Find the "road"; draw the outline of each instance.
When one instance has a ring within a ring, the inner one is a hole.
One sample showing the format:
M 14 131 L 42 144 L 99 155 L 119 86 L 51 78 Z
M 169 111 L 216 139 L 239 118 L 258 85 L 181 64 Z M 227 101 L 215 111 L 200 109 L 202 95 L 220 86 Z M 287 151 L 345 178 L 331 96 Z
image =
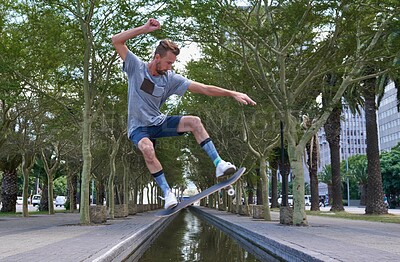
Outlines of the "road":
M 29 212 L 33 212 L 38 211 L 38 206 L 36 206 L 34 207 L 33 205 L 29 204 L 28 207 Z M 22 205 L 18 205 L 17 203 L 16 208 L 16 212 L 22 212 Z M 65 210 L 65 208 L 63 207 L 55 207 L 54 205 L 54 209 L 57 210 Z

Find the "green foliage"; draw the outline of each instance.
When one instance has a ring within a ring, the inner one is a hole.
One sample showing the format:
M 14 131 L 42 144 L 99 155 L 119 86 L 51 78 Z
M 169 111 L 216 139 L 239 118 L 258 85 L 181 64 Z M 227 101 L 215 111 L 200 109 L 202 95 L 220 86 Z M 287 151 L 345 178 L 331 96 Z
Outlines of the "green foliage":
M 54 196 L 60 196 L 58 195 L 67 196 L 67 180 L 66 176 L 61 176 L 54 180 Z
M 319 181 L 327 184 L 331 184 L 332 180 L 332 174 L 331 165 L 325 165 L 320 173 L 318 173 L 318 179 Z
M 336 66 L 340 76 L 349 69 L 343 66 L 352 65 L 358 58 L 346 59 L 352 55 L 356 46 L 356 25 L 363 25 L 362 44 L 366 43 L 374 29 L 371 17 L 379 11 L 385 16 L 391 2 L 384 1 L 378 5 L 359 5 L 359 2 L 347 6 L 336 1 L 316 1 L 310 6 L 304 1 L 273 1 L 267 8 L 262 1 L 251 1 L 248 7 L 237 6 L 230 2 L 212 1 L 165 1 L 157 0 L 135 1 L 82 1 L 82 17 L 77 17 L 76 2 L 65 0 L 36 2 L 6 1 L 0 6 L 0 144 L 2 159 L 14 159 L 22 151 L 30 150 L 39 152 L 43 147 L 51 159 L 53 143 L 61 143 L 63 164 L 58 173 L 60 185 L 55 194 L 64 194 L 66 173 L 79 173 L 82 167 L 81 140 L 81 128 L 83 103 L 84 41 L 80 20 L 87 17 L 90 4 L 94 3 L 93 17 L 89 24 L 93 36 L 90 70 L 90 88 L 92 116 L 92 152 L 94 160 L 92 175 L 101 184 L 108 175 L 111 131 L 117 137 L 126 136 L 126 77 L 121 71 L 121 65 L 111 44 L 110 36 L 120 31 L 141 25 L 150 17 L 162 18 L 162 30 L 130 40 L 127 44 L 132 51 L 145 60 L 150 58 L 152 47 L 158 38 L 170 38 L 178 42 L 195 41 L 202 47 L 203 59 L 189 64 L 186 73 L 193 80 L 224 87 L 249 94 L 258 103 L 258 107 L 240 107 L 231 99 L 188 95 L 175 107 L 174 103 L 165 106 L 174 114 L 194 114 L 200 116 L 223 158 L 240 166 L 253 167 L 255 162 L 243 141 L 243 122 L 248 123 L 249 138 L 257 150 L 262 151 L 279 132 L 279 110 L 287 110 L 296 117 L 310 109 L 319 93 L 332 91 L 322 85 L 321 75 L 309 75 L 316 67 L 324 73 Z M 213 183 L 214 166 L 192 137 L 160 140 L 158 154 L 164 164 L 171 184 L 183 185 L 182 174 L 188 173 L 200 188 Z M 132 144 L 125 138 L 118 154 L 116 180 L 120 185 L 126 166 L 129 171 L 130 188 L 151 181 L 141 156 L 132 148 Z M 386 57 L 398 56 L 398 35 L 396 23 L 391 23 L 388 42 L 382 41 Z M 37 176 L 43 184 L 47 181 L 42 162 L 38 159 L 30 177 L 30 187 Z M 333 36 L 335 26 L 340 28 L 341 41 L 328 43 L 322 36 Z M 275 51 L 289 43 L 284 55 L 287 63 L 281 64 Z M 380 61 L 379 48 L 368 56 L 369 61 Z M 18 129 L 24 123 L 30 127 L 26 130 Z M 314 78 L 307 84 L 302 84 L 308 77 Z M 306 88 L 292 94 L 300 86 Z M 343 13 L 345 20 L 337 16 Z M 376 21 L 382 21 L 377 15 Z
M 355 156 L 350 156 L 347 161 L 348 161 L 347 164 L 345 160 L 344 159 L 341 163 L 341 173 L 345 175 L 341 176 L 343 177 L 343 181 L 347 178 L 349 178 L 351 182 L 354 182 L 360 185 L 366 185 L 367 183 L 368 172 L 367 167 L 367 156 L 365 155 L 353 155 Z
M 398 200 L 400 196 L 400 145 L 395 146 L 390 152 L 386 152 L 381 154 L 381 170 L 383 182 L 383 189 L 385 194 L 389 196 L 389 204 L 393 207 L 397 206 L 400 202 Z

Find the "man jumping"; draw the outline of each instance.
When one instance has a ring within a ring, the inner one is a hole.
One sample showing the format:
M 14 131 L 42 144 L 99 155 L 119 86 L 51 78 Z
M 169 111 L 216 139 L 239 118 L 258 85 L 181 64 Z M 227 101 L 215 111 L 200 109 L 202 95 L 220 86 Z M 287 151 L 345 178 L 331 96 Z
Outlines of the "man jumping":
M 143 25 L 117 34 L 112 37 L 112 42 L 117 52 L 124 62 L 123 69 L 128 78 L 128 137 L 142 153 L 148 169 L 163 192 L 165 203 L 164 208 L 168 209 L 177 205 L 177 200 L 166 180 L 162 166 L 155 154 L 154 143 L 156 138 L 177 136 L 190 131 L 196 140 L 209 156 L 216 167 L 216 178 L 231 174 L 237 169 L 234 165 L 221 159 L 213 143 L 203 125 L 200 118 L 196 116 L 168 116 L 160 112 L 160 108 L 170 96 L 174 94 L 182 96 L 187 90 L 191 92 L 211 96 L 229 96 L 246 105 L 256 105 L 253 100 L 245 94 L 221 88 L 192 81 L 172 71 L 172 67 L 180 51 L 177 45 L 169 40 L 162 40 L 157 47 L 152 61 L 148 63 L 142 61 L 128 49 L 125 42 L 130 39 L 142 34 L 150 33 L 160 28 L 160 23 L 155 19 L 151 18 Z

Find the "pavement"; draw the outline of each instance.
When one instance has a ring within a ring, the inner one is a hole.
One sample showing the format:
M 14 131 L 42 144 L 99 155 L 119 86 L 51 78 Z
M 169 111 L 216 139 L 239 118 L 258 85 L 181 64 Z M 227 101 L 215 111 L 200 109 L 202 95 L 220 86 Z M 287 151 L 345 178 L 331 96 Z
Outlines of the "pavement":
M 400 261 L 400 224 L 373 222 L 317 216 L 307 216 L 309 226 L 305 227 L 291 226 L 284 226 L 279 223 L 279 212 L 271 212 L 272 221 L 255 220 L 251 218 L 199 207 L 193 210 L 230 235 L 245 244 L 250 243 L 249 248 L 256 245 L 256 250 L 289 261 Z M 365 208 L 344 207 L 350 213 L 364 213 Z M 400 215 L 400 210 L 388 210 L 392 215 Z M 322 209 L 329 210 L 328 206 Z
M 249 217 L 240 216 L 226 212 L 195 206 L 194 211 L 204 217 L 241 242 L 248 245 L 248 249 L 263 250 L 273 257 L 279 257 L 287 261 L 400 261 L 400 224 L 359 221 L 317 216 L 308 216 L 309 227 L 284 226 L 279 224 L 279 212 L 272 212 L 272 221 L 255 220 Z M 148 245 L 173 218 L 157 218 L 152 211 L 120 219 L 108 220 L 106 224 L 87 226 L 79 225 L 79 213 L 57 213 L 53 215 L 32 215 L 26 218 L 19 216 L 0 216 L 0 261 L 121 261 L 130 254 L 140 255 Z M 348 212 L 363 213 L 363 209 L 352 207 L 345 208 Z M 400 210 L 389 210 L 389 212 L 400 216 Z
M 131 254 L 135 255 L 144 253 L 143 248 L 147 246 L 150 241 L 154 239 L 173 217 L 162 219 L 154 216 L 154 212 L 146 212 L 120 219 L 108 220 L 105 224 L 84 226 L 79 224 L 80 218 L 80 213 L 69 213 L 57 213 L 53 215 L 31 215 L 27 217 L 18 216 L 0 217 L 0 261 L 96 261 L 121 261 Z

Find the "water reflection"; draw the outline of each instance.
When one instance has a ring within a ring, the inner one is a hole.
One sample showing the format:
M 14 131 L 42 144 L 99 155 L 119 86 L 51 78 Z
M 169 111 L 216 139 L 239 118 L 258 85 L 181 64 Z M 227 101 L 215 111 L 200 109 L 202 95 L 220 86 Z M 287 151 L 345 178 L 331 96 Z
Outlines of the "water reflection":
M 226 236 L 223 232 L 201 220 L 189 211 L 186 210 L 178 215 L 153 243 L 150 247 L 139 260 L 140 262 L 153 261 L 211 261 L 215 262 L 222 261 L 235 261 L 239 262 L 244 261 L 248 262 L 259 261 L 251 254 L 238 245 L 236 241 Z

